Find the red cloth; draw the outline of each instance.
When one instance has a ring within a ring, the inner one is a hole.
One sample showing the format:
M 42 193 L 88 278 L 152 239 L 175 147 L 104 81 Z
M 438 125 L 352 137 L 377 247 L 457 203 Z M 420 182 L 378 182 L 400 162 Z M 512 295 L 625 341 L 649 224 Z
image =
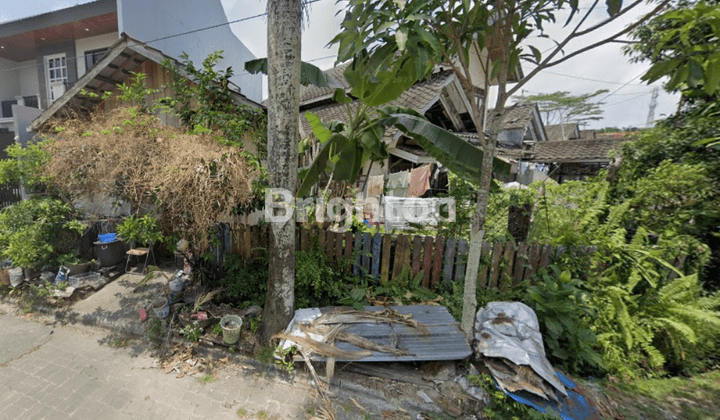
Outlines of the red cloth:
M 431 165 L 428 164 L 417 168 L 411 171 L 409 188 L 408 188 L 406 196 L 409 197 L 421 197 L 430 187 Z

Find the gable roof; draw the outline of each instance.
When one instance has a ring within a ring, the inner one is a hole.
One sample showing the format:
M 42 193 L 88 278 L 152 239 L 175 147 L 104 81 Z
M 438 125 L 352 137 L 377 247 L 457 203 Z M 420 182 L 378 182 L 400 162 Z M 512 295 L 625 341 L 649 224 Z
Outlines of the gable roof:
M 319 87 L 311 84 L 307 86 L 300 85 L 300 106 L 307 105 L 323 100 L 331 98 L 337 86 L 338 85 L 347 91 L 350 89 L 350 85 L 344 77 L 343 72 L 350 64 L 349 62 L 323 71 L 330 81 L 330 86 L 326 87 Z
M 505 130 L 522 129 L 530 125 L 535 117 L 534 113 L 537 109 L 535 102 L 530 104 L 515 104 L 503 110 L 500 129 Z M 494 109 L 490 109 L 488 112 L 488 127 L 494 122 L 497 117 Z
M 566 123 L 568 124 L 563 124 L 545 125 L 546 134 L 549 141 L 576 139 L 580 137 L 580 131 L 578 123 Z
M 610 162 L 609 154 L 611 150 L 617 149 L 625 142 L 630 140 L 625 138 L 604 138 L 602 139 L 586 139 L 543 142 L 538 142 L 535 146 L 533 158 L 528 160 L 535 162 L 542 163 L 549 163 L 596 162 L 601 163 L 606 162 Z
M 178 68 L 180 74 L 185 77 L 190 78 L 183 70 L 183 65 L 161 51 L 151 47 L 123 33 L 120 40 L 116 42 L 94 67 L 87 72 L 69 89 L 38 116 L 28 128 L 28 131 L 36 131 L 52 117 L 62 111 L 74 106 L 97 105 L 101 100 L 88 98 L 79 94 L 83 89 L 99 93 L 111 90 L 126 80 L 130 76 L 130 72 L 136 69 L 147 60 L 160 64 L 167 59 L 171 60 Z M 260 107 L 262 106 L 247 98 L 239 92 L 231 91 L 231 94 L 237 103 Z
M 435 103 L 439 100 L 444 87 L 453 81 L 456 76 L 451 72 L 445 71 L 433 75 L 431 79 L 415 84 L 407 90 L 397 99 L 386 105 L 404 106 L 411 108 L 420 113 L 423 114 Z M 345 105 L 335 103 L 314 108 L 311 108 L 306 111 L 318 115 L 321 121 L 326 123 L 333 120 L 349 123 L 348 114 Z M 300 115 L 301 131 L 301 136 L 307 136 L 313 132 L 308 122 L 303 113 Z M 356 111 L 359 101 L 355 100 L 349 105 L 352 111 Z M 386 136 L 392 135 L 397 131 L 394 129 L 390 129 L 386 132 Z

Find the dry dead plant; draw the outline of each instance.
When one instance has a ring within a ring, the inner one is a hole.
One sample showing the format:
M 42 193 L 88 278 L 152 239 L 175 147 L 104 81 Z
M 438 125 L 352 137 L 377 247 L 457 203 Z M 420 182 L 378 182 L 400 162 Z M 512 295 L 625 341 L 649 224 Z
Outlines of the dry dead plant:
M 98 112 L 86 117 L 74 117 L 53 121 L 46 126 L 43 135 L 55 139 L 45 144 L 52 157 L 46 168 L 46 173 L 58 188 L 74 197 L 92 197 L 99 193 L 129 201 L 136 208 L 141 205 L 158 205 L 167 225 L 203 250 L 207 245 L 207 234 L 220 215 L 248 202 L 252 197 L 252 181 L 257 175 L 257 169 L 249 163 L 247 154 L 238 148 L 220 144 L 215 133 L 204 131 L 198 134 L 163 125 L 157 116 L 143 113 L 136 107 L 121 107 L 105 113 Z

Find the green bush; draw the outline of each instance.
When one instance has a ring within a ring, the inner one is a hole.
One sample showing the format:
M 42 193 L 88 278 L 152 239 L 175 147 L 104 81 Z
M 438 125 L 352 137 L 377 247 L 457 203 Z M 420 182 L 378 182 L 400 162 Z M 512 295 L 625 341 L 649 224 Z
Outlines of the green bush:
M 132 242 L 138 245 L 147 245 L 162 242 L 164 238 L 159 228 L 157 218 L 149 214 L 141 216 L 132 215 L 125 218 L 116 228 L 119 236 L 124 240 L 128 242 Z
M 555 266 L 551 266 L 551 272 L 543 271 L 538 282 L 527 289 L 526 294 L 523 301 L 534 310 L 538 317 L 544 342 L 549 360 L 556 366 L 574 374 L 597 373 L 602 363 L 601 357 L 595 349 L 596 341 L 595 335 L 590 328 L 590 321 L 595 317 L 595 311 L 591 309 L 588 303 L 589 297 L 578 279 L 573 279 L 569 271 L 561 271 Z
M 76 211 L 62 201 L 48 198 L 34 198 L 9 206 L 0 211 L 0 247 L 3 256 L 11 259 L 14 265 L 25 268 L 38 267 L 57 264 L 56 259 L 76 247 L 75 242 L 86 227 L 75 220 Z
M 264 305 L 267 290 L 268 272 L 268 264 L 266 258 L 259 258 L 245 265 L 240 256 L 233 254 L 228 254 L 225 258 L 224 264 L 225 276 L 220 279 L 219 283 L 224 289 L 221 300 L 243 307 L 254 305 L 260 306 Z

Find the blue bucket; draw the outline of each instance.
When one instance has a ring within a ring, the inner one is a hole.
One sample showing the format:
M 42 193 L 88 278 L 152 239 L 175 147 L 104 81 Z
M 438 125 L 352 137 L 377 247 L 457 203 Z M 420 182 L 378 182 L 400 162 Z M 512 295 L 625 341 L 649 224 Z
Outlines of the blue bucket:
M 105 234 L 99 234 L 98 237 L 98 241 L 102 243 L 112 242 L 116 240 L 116 233 L 109 233 Z

